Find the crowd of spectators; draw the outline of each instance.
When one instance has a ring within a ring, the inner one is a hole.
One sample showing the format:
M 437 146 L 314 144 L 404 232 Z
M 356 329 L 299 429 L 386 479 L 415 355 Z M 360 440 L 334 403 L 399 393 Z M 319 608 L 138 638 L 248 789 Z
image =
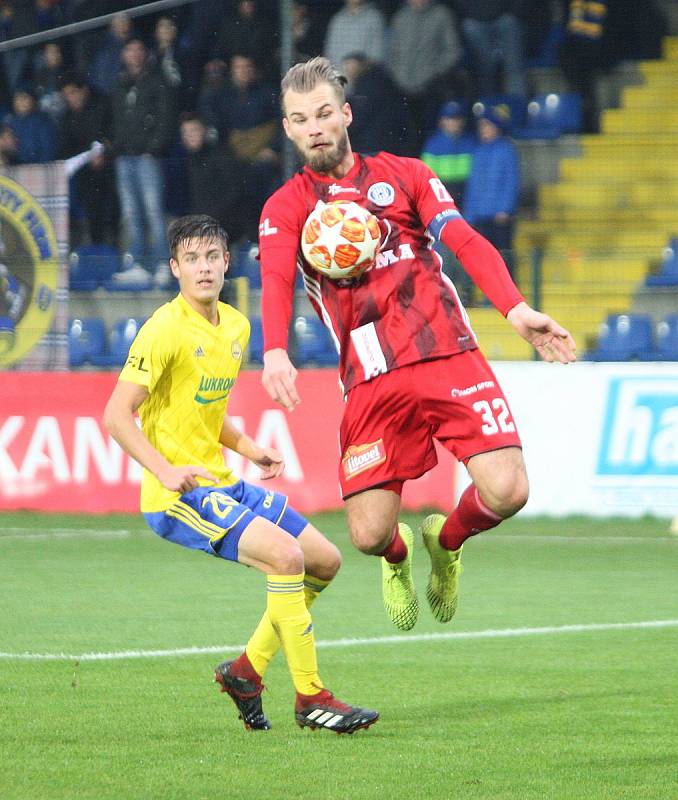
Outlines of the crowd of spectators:
M 95 140 L 106 146 L 71 178 L 71 242 L 109 242 L 126 254 L 118 281 L 164 286 L 169 278 L 163 232 L 168 217 L 194 210 L 214 214 L 231 230 L 234 239 L 255 239 L 259 208 L 281 180 L 282 151 L 277 90 L 280 50 L 277 0 L 198 0 L 165 13 L 132 17 L 124 12 L 139 3 L 104 0 L 0 0 L 0 41 L 113 12 L 109 26 L 2 53 L 0 164 L 30 163 L 70 157 L 88 149 Z M 665 24 L 653 4 L 568 0 L 294 0 L 292 29 L 295 60 L 323 53 L 346 72 L 354 117 L 352 137 L 356 150 L 367 153 L 383 149 L 427 159 L 479 227 L 502 249 L 509 246 L 519 178 L 506 183 L 501 210 L 488 209 L 489 185 L 504 168 L 518 169 L 503 109 L 491 108 L 477 121 L 467 111 L 479 96 L 507 93 L 525 97 L 529 90 L 526 68 L 532 62 L 559 66 L 573 89 L 584 95 L 592 129 L 591 82 L 595 70 L 608 69 L 621 57 L 656 57 Z

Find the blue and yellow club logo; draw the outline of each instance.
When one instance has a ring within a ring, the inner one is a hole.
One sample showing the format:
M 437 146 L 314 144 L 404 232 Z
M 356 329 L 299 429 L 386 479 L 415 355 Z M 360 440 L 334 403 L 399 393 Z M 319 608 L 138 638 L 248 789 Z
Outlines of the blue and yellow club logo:
M 57 241 L 50 219 L 35 199 L 17 183 L 4 176 L 0 176 L 0 367 L 10 366 L 31 351 L 49 329 L 54 318 L 59 265 Z

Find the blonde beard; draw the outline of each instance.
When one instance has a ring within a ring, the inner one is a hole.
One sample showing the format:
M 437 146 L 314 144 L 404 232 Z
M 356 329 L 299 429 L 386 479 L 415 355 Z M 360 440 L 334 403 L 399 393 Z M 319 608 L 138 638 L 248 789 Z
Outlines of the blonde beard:
M 349 151 L 349 141 L 347 131 L 344 131 L 344 135 L 333 149 L 329 152 L 325 152 L 316 156 L 304 154 L 298 147 L 297 150 L 304 163 L 312 170 L 319 173 L 328 173 L 337 167 L 344 159 Z

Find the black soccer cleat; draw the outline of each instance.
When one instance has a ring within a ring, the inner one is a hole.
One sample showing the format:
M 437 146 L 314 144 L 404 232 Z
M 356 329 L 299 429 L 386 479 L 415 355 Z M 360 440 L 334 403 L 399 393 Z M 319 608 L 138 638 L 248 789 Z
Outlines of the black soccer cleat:
M 254 682 L 233 674 L 230 669 L 234 661 L 224 661 L 215 668 L 214 680 L 222 686 L 221 691 L 227 693 L 235 704 L 239 712 L 239 716 L 248 730 L 269 730 L 273 726 L 263 712 L 261 697 L 264 688 L 263 684 Z
M 340 701 L 324 688 L 316 695 L 302 695 L 298 693 L 295 708 L 295 717 L 297 724 L 301 727 L 308 727 L 314 730 L 320 728 L 331 730 L 339 734 L 345 733 L 352 734 L 357 730 L 367 728 L 379 719 L 378 712 L 363 708 L 351 706 Z

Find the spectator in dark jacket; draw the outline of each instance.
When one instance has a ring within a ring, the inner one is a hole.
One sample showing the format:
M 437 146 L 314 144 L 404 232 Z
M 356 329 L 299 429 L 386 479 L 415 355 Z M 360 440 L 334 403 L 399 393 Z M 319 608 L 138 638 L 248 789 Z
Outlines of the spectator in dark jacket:
M 49 117 L 37 109 L 36 99 L 31 87 L 25 87 L 16 91 L 13 100 L 13 114 L 9 115 L 5 121 L 13 130 L 19 142 L 17 157 L 20 164 L 33 163 L 44 163 L 54 160 L 56 152 L 56 131 Z
M 113 146 L 117 187 L 128 246 L 124 263 L 127 269 L 113 277 L 118 282 L 124 284 L 149 284 L 152 276 L 155 287 L 164 288 L 171 282 L 166 244 L 163 195 L 162 157 L 176 138 L 176 119 L 172 92 L 165 83 L 158 69 L 149 64 L 146 46 L 139 39 L 132 39 L 124 47 L 122 57 L 125 68 L 114 87 L 112 97 L 113 119 Z
M 243 211 L 243 204 L 242 200 L 245 195 L 242 169 L 228 146 L 209 140 L 206 123 L 199 115 L 187 112 L 181 117 L 180 130 L 182 143 L 187 153 L 187 168 L 189 203 L 189 213 L 207 214 L 217 219 L 228 230 L 230 242 L 236 243 L 244 234 Z
M 84 237 L 95 243 L 104 242 L 112 244 L 117 243 L 118 210 L 112 161 L 109 155 L 103 154 L 92 158 L 89 163 L 78 170 L 72 178 L 72 208 L 80 206 L 84 214 L 84 225 L 80 227 L 72 225 L 72 244 L 77 245 Z M 112 116 L 109 98 L 90 89 L 86 82 L 76 77 L 70 77 L 65 80 L 61 91 L 66 109 L 60 121 L 58 129 L 59 138 L 58 157 L 65 160 L 90 149 L 92 144 L 97 141 L 109 146 L 112 134 Z M 76 215 L 72 214 L 73 223 Z
M 88 76 L 88 81 L 92 87 L 104 94 L 110 94 L 122 68 L 121 58 L 123 49 L 133 35 L 132 22 L 126 14 L 120 12 L 111 21 L 108 32 L 89 65 Z
M 342 68 L 349 82 L 347 86 L 347 99 L 350 103 L 353 113 L 353 121 L 351 125 L 351 142 L 355 151 L 364 154 L 373 154 L 382 150 L 401 155 L 406 155 L 409 120 L 407 111 L 389 74 L 382 65 L 374 62 L 363 53 L 356 52 L 348 55 L 342 62 Z

